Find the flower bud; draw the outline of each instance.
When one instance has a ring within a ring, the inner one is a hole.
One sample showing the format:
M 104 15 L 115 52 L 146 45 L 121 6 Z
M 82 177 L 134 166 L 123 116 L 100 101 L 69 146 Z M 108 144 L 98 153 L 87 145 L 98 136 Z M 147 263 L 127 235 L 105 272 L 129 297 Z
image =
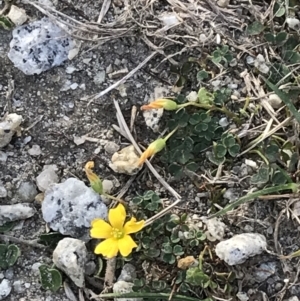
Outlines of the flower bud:
M 163 108 L 163 109 L 171 111 L 172 110 L 177 110 L 178 106 L 176 102 L 172 100 L 168 99 L 158 99 L 154 101 L 147 105 L 142 106 L 141 109 L 143 110 L 158 109 Z
M 85 168 L 86 175 L 88 179 L 93 190 L 101 195 L 103 194 L 103 187 L 102 182 L 100 179 L 92 170 L 94 167 L 94 162 L 92 161 L 90 161 L 86 163 Z

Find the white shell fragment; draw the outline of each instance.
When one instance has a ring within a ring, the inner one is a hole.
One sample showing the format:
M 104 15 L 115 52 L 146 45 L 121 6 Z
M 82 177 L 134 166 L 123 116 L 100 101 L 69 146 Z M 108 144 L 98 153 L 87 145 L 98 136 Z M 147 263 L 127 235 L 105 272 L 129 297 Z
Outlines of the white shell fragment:
M 260 254 L 265 250 L 267 246 L 266 239 L 263 235 L 256 233 L 246 233 L 242 234 L 236 235 L 229 239 L 221 242 L 216 245 L 216 253 L 218 257 L 226 262 L 229 266 L 240 264 L 244 262 L 250 257 Z

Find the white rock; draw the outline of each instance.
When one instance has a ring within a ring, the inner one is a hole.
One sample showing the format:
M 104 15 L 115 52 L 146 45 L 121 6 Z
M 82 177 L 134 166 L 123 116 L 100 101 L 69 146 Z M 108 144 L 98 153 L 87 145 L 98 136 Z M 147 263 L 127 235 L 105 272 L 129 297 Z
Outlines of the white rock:
M 83 287 L 85 282 L 84 281 L 84 277 L 85 265 L 87 261 L 87 257 L 88 253 L 84 242 L 80 240 L 71 238 L 65 238 L 60 240 L 58 244 L 53 253 L 53 261 L 57 268 L 61 270 L 69 276 L 71 280 L 75 283 L 75 285 L 79 287 Z
M 207 227 L 207 230 L 212 237 L 216 239 L 214 240 L 222 240 L 225 234 L 226 225 L 220 220 L 217 218 L 210 218 L 212 219 L 203 220 Z
M 12 41 L 10 43 L 10 50 L 8 54 L 9 59 L 14 63 L 15 67 L 19 69 L 27 75 L 38 74 L 52 68 L 52 67 L 61 65 L 64 61 L 68 59 L 68 55 L 70 50 L 76 47 L 76 43 L 57 25 L 51 22 L 49 18 L 44 17 L 43 19 L 24 25 L 15 28 L 12 33 L 13 37 Z
M 21 220 L 29 218 L 33 216 L 36 212 L 35 208 L 33 207 L 28 203 L 21 203 L 23 204 L 4 205 L 0 205 L 0 226 L 8 222 Z
M 76 145 L 80 145 L 84 143 L 85 143 L 86 139 L 83 137 L 79 137 L 75 136 L 73 140 Z
M 140 157 L 136 154 L 135 149 L 133 145 L 130 145 L 113 154 L 109 167 L 114 170 L 114 172 L 118 173 L 122 173 L 130 175 L 136 174 L 142 167 L 143 166 L 138 166 L 139 158 Z
M 44 220 L 48 223 L 50 228 L 61 233 L 62 234 L 67 235 L 87 241 L 90 239 L 89 232 L 91 221 L 97 218 L 105 219 L 107 216 L 107 207 L 103 204 L 100 196 L 92 189 L 88 187 L 81 181 L 75 178 L 68 178 L 64 183 L 52 185 L 45 193 L 45 197 L 42 203 L 42 212 Z
M 246 233 L 242 234 L 236 235 L 229 239 L 218 243 L 215 250 L 218 257 L 223 260 L 229 265 L 235 265 L 240 264 L 246 261 L 250 257 L 260 254 L 265 250 L 267 246 L 266 239 L 263 235 L 256 233 Z
M 94 79 L 94 83 L 97 85 L 102 84 L 105 80 L 106 75 L 105 71 L 100 71 L 95 75 Z
M 286 301 L 299 301 L 299 298 L 297 296 L 293 296 L 291 297 Z
M 112 141 L 108 141 L 110 142 L 107 142 L 105 146 L 104 147 L 104 148 L 106 152 L 107 153 L 111 155 L 114 154 L 114 153 L 119 151 L 120 147 L 118 144 Z
M 237 298 L 241 301 L 248 301 L 249 299 L 248 295 L 246 294 L 248 293 L 242 292 L 238 292 L 236 295 Z
M 2 182 L 0 180 L 0 198 L 3 198 L 7 197 L 7 191 Z
M 104 192 L 108 194 L 110 194 L 113 190 L 114 186 L 113 181 L 105 179 L 102 182 Z
M 186 97 L 188 101 L 193 102 L 197 102 L 198 98 L 198 93 L 195 91 L 193 91 L 189 93 Z
M 280 98 L 277 94 L 271 94 L 270 96 L 269 94 L 268 100 L 269 104 L 274 108 L 277 109 L 281 107 L 282 107 L 283 103 L 282 105 L 282 100 Z
M 41 155 L 41 153 L 42 153 L 39 145 L 32 145 L 32 147 L 28 150 L 28 154 L 31 156 L 35 157 Z
M 299 29 L 300 22 L 299 19 L 295 18 L 287 18 L 286 21 L 289 27 L 295 30 Z
M 24 9 L 22 9 L 12 4 L 9 12 L 7 16 L 15 25 L 19 26 L 23 24 L 27 21 L 28 17 Z
M 11 141 L 12 137 L 15 133 L 19 127 L 22 121 L 22 116 L 14 113 L 12 114 L 8 114 L 0 123 L 0 148 L 1 148 L 7 145 Z
M 38 185 L 39 190 L 43 192 L 47 190 L 50 186 L 52 184 L 58 183 L 59 179 L 56 173 L 57 167 L 54 165 L 45 165 L 42 172 L 39 175 L 36 179 L 37 187 Z
M 36 187 L 33 183 L 29 182 L 22 182 L 19 187 L 17 191 L 17 193 L 19 197 L 22 201 L 30 202 L 34 200 L 35 197 L 38 193 Z
M 266 63 L 264 57 L 262 56 L 264 55 L 258 54 L 254 62 L 254 66 L 261 72 L 265 74 L 269 72 L 269 68 Z
M 180 20 L 178 16 L 175 12 L 171 12 L 173 13 L 164 13 L 158 17 L 160 21 L 161 20 L 163 22 L 164 26 L 169 27 L 170 27 L 174 26 L 180 23 Z
M 5 300 L 5 299 L 10 293 L 12 289 L 12 286 L 9 280 L 5 279 L 3 279 L 0 285 L 0 300 Z
M 155 133 L 159 131 L 159 122 L 163 115 L 164 110 L 162 109 L 154 109 L 152 110 L 147 110 L 143 111 L 143 115 L 146 125 Z
M 133 283 L 120 280 L 121 281 L 117 281 L 113 286 L 113 292 L 116 293 L 122 294 L 126 293 L 130 293 L 133 292 L 132 286 L 133 288 Z M 114 298 L 114 301 L 143 301 L 143 299 L 141 298 Z
M 2 162 L 6 162 L 7 161 L 7 157 L 8 157 L 6 153 L 2 151 L 0 151 L 0 161 Z
M 263 282 L 273 275 L 276 271 L 276 262 L 265 262 L 267 263 L 262 263 L 255 269 L 253 274 L 253 278 L 256 282 L 261 283 Z
M 217 5 L 221 7 L 224 8 L 228 6 L 230 1 L 228 0 L 218 0 L 217 4 L 219 4 Z
M 119 277 L 118 276 L 118 281 L 134 282 L 133 281 L 135 280 L 136 276 L 136 270 L 134 266 L 132 264 L 126 263 L 123 267 L 121 271 L 121 273 Z

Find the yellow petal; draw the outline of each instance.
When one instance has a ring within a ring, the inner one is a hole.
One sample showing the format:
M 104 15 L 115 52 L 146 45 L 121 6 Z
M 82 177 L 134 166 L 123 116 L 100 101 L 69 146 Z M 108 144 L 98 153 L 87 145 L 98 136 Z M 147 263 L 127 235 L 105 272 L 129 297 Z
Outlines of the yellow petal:
M 154 151 L 152 149 L 148 148 L 141 154 L 138 164 L 140 166 L 150 157 L 154 154 Z
M 129 255 L 132 251 L 132 249 L 137 247 L 136 243 L 133 240 L 130 235 L 124 235 L 124 237 L 118 240 L 118 248 L 120 251 L 121 255 L 125 257 Z
M 144 227 L 145 221 L 143 220 L 136 222 L 136 219 L 132 217 L 130 221 L 126 222 L 126 223 L 124 227 L 124 233 L 127 234 L 135 233 L 139 231 Z
M 90 231 L 90 235 L 92 238 L 103 239 L 112 237 L 112 228 L 108 223 L 101 219 L 96 219 L 91 222 L 92 227 Z
M 103 241 L 97 245 L 94 251 L 95 254 L 101 254 L 106 257 L 108 258 L 112 258 L 118 255 L 118 240 L 114 238 L 110 238 Z
M 110 223 L 112 227 L 117 229 L 122 230 L 125 221 L 126 215 L 125 207 L 121 204 L 119 203 L 117 207 L 109 210 L 108 218 Z

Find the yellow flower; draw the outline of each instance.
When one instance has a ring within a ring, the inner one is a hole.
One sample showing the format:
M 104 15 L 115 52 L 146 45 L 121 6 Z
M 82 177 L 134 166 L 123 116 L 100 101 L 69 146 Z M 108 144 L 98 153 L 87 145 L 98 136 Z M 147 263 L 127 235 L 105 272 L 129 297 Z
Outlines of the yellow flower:
M 103 194 L 103 187 L 102 182 L 100 179 L 92 170 L 94 167 L 94 162 L 92 161 L 90 161 L 86 163 L 85 168 L 86 175 L 90 182 L 91 186 L 93 190 L 101 195 Z
M 129 234 L 139 232 L 144 226 L 144 221 L 142 220 L 138 222 L 132 217 L 129 221 L 124 224 L 126 216 L 126 212 L 124 207 L 121 203 L 116 208 L 110 209 L 108 215 L 109 223 L 108 223 L 101 219 L 97 219 L 92 221 L 92 227 L 90 231 L 91 238 L 102 239 L 106 239 L 97 245 L 94 251 L 97 254 L 101 254 L 107 258 L 111 258 L 115 257 L 120 250 L 121 255 L 125 257 L 131 253 L 133 248 L 137 247 L 136 243 L 133 240 Z
M 143 152 L 139 160 L 138 164 L 139 166 L 143 164 L 147 159 L 158 152 L 160 152 L 166 145 L 166 139 L 164 138 L 159 138 L 150 144 L 147 149 Z
M 141 110 L 159 109 L 162 108 L 166 110 L 175 110 L 179 107 L 178 106 L 176 102 L 169 99 L 158 99 L 154 101 L 147 105 L 143 105 L 141 108 Z

